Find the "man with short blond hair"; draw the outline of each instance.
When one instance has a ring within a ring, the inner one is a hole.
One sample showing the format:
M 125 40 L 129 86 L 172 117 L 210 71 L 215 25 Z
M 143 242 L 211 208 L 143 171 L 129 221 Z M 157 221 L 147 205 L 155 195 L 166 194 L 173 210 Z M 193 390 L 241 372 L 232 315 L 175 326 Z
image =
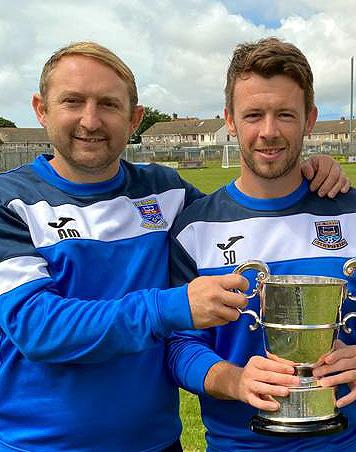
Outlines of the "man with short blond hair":
M 164 362 L 166 337 L 174 330 L 223 324 L 238 317 L 236 307 L 245 305 L 245 297 L 231 292 L 228 288 L 247 287 L 243 277 L 237 276 L 215 278 L 208 283 L 201 278 L 182 288 L 169 289 L 167 233 L 174 219 L 185 206 L 202 194 L 171 169 L 154 165 L 134 165 L 119 159 L 129 139 L 142 119 L 143 107 L 138 105 L 135 80 L 129 68 L 109 50 L 95 43 L 79 42 L 57 51 L 45 65 L 40 81 L 40 93 L 33 96 L 33 106 L 39 122 L 46 128 L 54 149 L 54 156 L 41 155 L 35 161 L 0 176 L 0 304 L 1 348 L 0 430 L 1 450 L 46 451 L 68 450 L 73 451 L 174 452 L 181 451 L 179 440 L 181 429 L 178 406 L 178 390 L 169 378 Z M 205 294 L 203 304 L 199 294 Z

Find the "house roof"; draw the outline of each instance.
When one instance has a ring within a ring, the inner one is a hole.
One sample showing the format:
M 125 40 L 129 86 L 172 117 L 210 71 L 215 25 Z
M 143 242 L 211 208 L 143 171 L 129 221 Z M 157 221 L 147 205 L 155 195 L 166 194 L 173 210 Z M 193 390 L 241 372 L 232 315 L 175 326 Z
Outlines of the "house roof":
M 42 128 L 0 128 L 0 144 L 3 143 L 50 143 L 47 133 L 46 129 Z
M 223 127 L 225 123 L 224 119 L 219 118 L 209 119 L 200 119 L 194 118 L 192 119 L 180 119 L 169 121 L 161 122 L 157 122 L 147 130 L 140 135 L 143 136 L 173 135 L 199 134 L 200 133 L 214 133 Z
M 350 121 L 344 118 L 338 120 L 320 121 L 316 122 L 311 134 L 319 134 L 342 133 L 350 133 Z M 356 132 L 356 122 L 355 118 L 352 122 L 352 126 L 353 132 Z

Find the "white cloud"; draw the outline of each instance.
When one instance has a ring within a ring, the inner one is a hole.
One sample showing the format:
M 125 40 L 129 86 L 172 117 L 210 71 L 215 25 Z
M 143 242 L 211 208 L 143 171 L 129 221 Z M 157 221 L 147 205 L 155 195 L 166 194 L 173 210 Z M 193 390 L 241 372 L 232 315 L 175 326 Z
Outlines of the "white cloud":
M 224 78 L 229 59 L 235 44 L 247 40 L 255 40 L 268 35 L 275 35 L 293 42 L 306 53 L 314 71 L 317 100 L 322 114 L 347 115 L 350 86 L 350 57 L 356 48 L 355 34 L 356 10 L 353 5 L 354 1 L 304 0 L 294 3 L 277 0 L 266 1 L 267 7 L 261 9 L 261 1 L 203 0 L 150 0 L 107 0 L 103 2 L 96 0 L 35 0 L 29 1 L 14 0 L 3 7 L 0 22 L 0 115 L 12 120 L 20 126 L 37 126 L 30 104 L 31 93 L 36 91 L 40 72 L 45 61 L 55 50 L 71 41 L 88 39 L 95 40 L 115 51 L 133 70 L 136 75 L 140 98 L 143 103 L 168 113 L 176 112 L 183 116 L 211 117 L 222 113 Z M 279 25 L 269 29 L 269 21 L 274 17 L 280 21 Z
M 344 28 L 342 24 L 333 17 L 323 12 L 315 15 L 307 19 L 303 19 L 299 17 L 290 17 L 282 22 L 282 25 L 279 31 L 279 35 L 293 42 L 305 52 L 311 65 L 314 74 L 316 98 L 317 103 L 322 114 L 326 114 L 331 111 L 343 116 L 349 111 L 344 107 L 349 105 L 350 81 L 350 60 L 352 53 L 356 47 L 356 39 L 352 34 L 352 30 Z

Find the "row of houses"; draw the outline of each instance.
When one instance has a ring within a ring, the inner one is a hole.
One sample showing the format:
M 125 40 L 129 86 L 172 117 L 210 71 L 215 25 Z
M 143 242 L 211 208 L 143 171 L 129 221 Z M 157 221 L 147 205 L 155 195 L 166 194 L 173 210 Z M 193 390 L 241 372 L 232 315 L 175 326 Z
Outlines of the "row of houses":
M 172 149 L 222 147 L 227 144 L 236 144 L 236 138 L 230 135 L 222 118 L 207 119 L 189 118 L 175 118 L 171 121 L 163 122 L 157 122 L 141 135 L 142 143 L 141 149 L 149 151 Z M 356 154 L 356 148 L 350 149 L 350 121 L 342 117 L 340 120 L 318 121 L 315 125 L 312 133 L 304 138 L 304 151 L 310 154 L 314 152 Z M 0 128 L 0 157 L 3 152 L 24 151 L 37 153 L 46 152 L 51 152 L 51 145 L 45 129 L 41 128 Z M 353 120 L 352 129 L 352 143 L 356 143 L 356 120 Z
M 223 119 L 219 118 L 209 119 L 187 118 L 186 119 L 178 118 L 165 122 L 158 122 L 141 134 L 142 145 L 146 148 L 189 146 L 194 146 L 201 147 L 206 146 L 232 144 L 236 143 L 236 138 L 231 136 L 228 132 Z
M 236 138 L 230 135 L 226 127 L 224 119 L 219 118 L 202 120 L 195 118 L 187 118 L 185 119 L 178 119 L 168 122 L 158 122 L 144 132 L 141 136 L 143 145 L 148 149 L 153 148 L 168 147 L 191 146 L 204 147 L 217 145 L 236 144 Z M 350 149 L 350 121 L 342 117 L 340 120 L 318 121 L 315 125 L 312 133 L 305 137 L 304 142 L 304 150 L 310 153 L 314 152 L 329 153 L 353 153 L 356 149 Z M 356 120 L 353 120 L 352 129 L 352 135 L 356 141 Z
M 304 145 L 306 149 L 315 150 L 316 152 L 327 153 L 356 154 L 356 120 L 354 119 L 351 126 L 351 132 L 350 129 L 350 120 L 346 120 L 344 116 L 338 120 L 320 121 L 316 122 L 316 123 L 311 134 L 304 138 Z M 350 144 L 351 139 L 350 132 L 352 135 L 352 150 Z
M 30 150 L 35 149 L 39 149 L 45 151 L 51 148 L 51 144 L 48 138 L 46 130 L 42 128 L 0 128 L 0 149 L 5 147 L 10 150 L 13 149 L 23 148 L 24 147 Z

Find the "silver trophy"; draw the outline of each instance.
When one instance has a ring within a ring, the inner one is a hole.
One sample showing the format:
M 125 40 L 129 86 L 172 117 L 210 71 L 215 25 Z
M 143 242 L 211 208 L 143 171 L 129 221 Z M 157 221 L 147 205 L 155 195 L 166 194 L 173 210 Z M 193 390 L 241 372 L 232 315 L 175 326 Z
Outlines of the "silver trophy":
M 253 316 L 254 322 L 250 327 L 251 332 L 262 326 L 266 356 L 291 364 L 295 367 L 295 374 L 300 377 L 300 386 L 290 388 L 290 396 L 276 398 L 280 404 L 280 409 L 274 412 L 260 411 L 251 419 L 251 429 L 258 433 L 289 436 L 294 435 L 310 435 L 330 433 L 341 431 L 347 427 L 347 418 L 339 412 L 336 406 L 336 388 L 322 388 L 312 373 L 313 368 L 320 358 L 331 351 L 341 327 L 348 334 L 352 330 L 346 325 L 349 319 L 356 316 L 356 312 L 352 312 L 342 317 L 341 308 L 346 297 L 356 302 L 356 298 L 347 292 L 347 280 L 321 276 L 271 275 L 268 265 L 260 261 L 248 261 L 237 267 L 233 273 L 242 273 L 246 270 L 253 269 L 257 271 L 256 286 L 247 298 L 253 298 L 257 293 L 260 297 L 260 311 L 259 315 L 253 310 L 239 310 L 241 314 Z M 356 259 L 350 259 L 345 264 L 343 269 L 345 276 L 350 276 L 356 267 Z

